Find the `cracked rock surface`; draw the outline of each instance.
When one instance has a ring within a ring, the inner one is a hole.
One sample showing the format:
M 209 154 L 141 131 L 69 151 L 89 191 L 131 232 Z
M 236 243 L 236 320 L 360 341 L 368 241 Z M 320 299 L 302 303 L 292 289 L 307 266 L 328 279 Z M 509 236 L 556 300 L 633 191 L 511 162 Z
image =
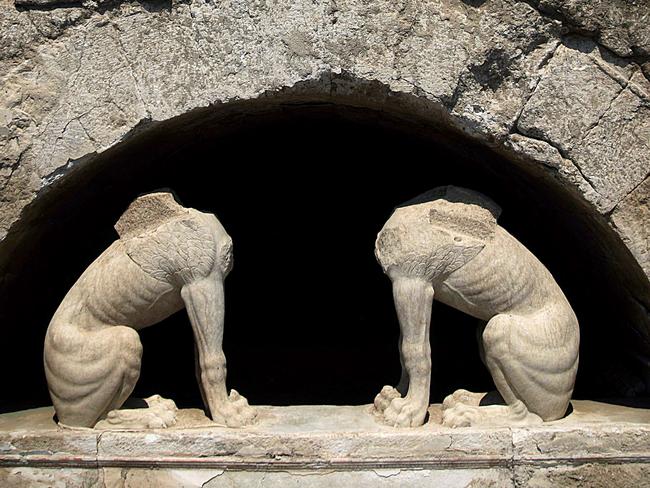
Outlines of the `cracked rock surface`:
M 391 92 L 412 94 L 415 103 L 433 102 L 439 123 L 461 129 L 477 139 L 502 145 L 512 132 L 550 144 L 579 171 L 584 182 L 566 181 L 569 186 L 587 182 L 586 199 L 606 214 L 649 175 L 649 83 L 641 69 L 648 52 L 648 22 L 641 22 L 650 10 L 640 2 L 626 9 L 621 1 L 608 10 L 601 1 L 573 2 L 494 0 L 479 2 L 452 0 L 386 2 L 225 2 L 141 3 L 19 2 L 4 0 L 0 3 L 0 74 L 4 86 L 0 98 L 1 137 L 0 186 L 2 193 L 0 236 L 4 237 L 20 218 L 22 210 L 83 157 L 116 145 L 143 120 L 161 121 L 212 104 L 255 97 L 321 77 L 323 73 L 344 71 L 359 79 L 377 81 Z M 567 32 L 598 33 L 599 44 L 588 38 L 566 34 Z M 536 142 L 520 140 L 518 144 L 535 146 Z M 626 18 L 625 29 L 615 22 Z

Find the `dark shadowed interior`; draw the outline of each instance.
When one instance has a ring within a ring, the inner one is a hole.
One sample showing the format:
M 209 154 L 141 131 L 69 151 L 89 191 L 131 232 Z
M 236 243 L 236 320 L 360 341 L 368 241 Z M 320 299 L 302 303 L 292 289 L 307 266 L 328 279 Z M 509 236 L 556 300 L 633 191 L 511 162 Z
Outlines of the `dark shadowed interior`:
M 247 396 L 251 404 L 368 404 L 384 384 L 396 383 L 399 377 L 398 330 L 390 284 L 373 257 L 374 239 L 394 206 L 438 185 L 455 184 L 484 192 L 503 207 L 500 223 L 545 262 L 573 305 L 582 326 L 581 360 L 575 396 L 579 398 L 644 397 L 643 366 L 638 359 L 648 347 L 647 338 L 634 333 L 634 310 L 625 292 L 640 279 L 640 270 L 621 242 L 591 210 L 544 173 L 508 159 L 455 135 L 372 111 L 322 104 L 300 104 L 248 115 L 235 115 L 215 123 L 201 113 L 149 128 L 88 164 L 81 164 L 27 211 L 24 224 L 2 249 L 4 269 L 0 310 L 3 327 L 2 384 L 0 410 L 7 411 L 50 404 L 42 366 L 42 345 L 48 322 L 62 298 L 85 268 L 117 237 L 112 225 L 138 194 L 171 187 L 184 205 L 215 213 L 234 240 L 235 266 L 226 283 L 225 353 L 228 360 L 228 384 Z M 194 375 L 193 336 L 185 310 L 140 333 L 144 349 L 142 373 L 133 395 L 140 397 L 156 393 L 175 399 L 180 406 L 200 406 L 201 400 Z M 436 402 L 459 387 L 477 391 L 493 390 L 492 380 L 478 357 L 475 319 L 436 303 L 432 320 L 433 377 L 431 399 Z

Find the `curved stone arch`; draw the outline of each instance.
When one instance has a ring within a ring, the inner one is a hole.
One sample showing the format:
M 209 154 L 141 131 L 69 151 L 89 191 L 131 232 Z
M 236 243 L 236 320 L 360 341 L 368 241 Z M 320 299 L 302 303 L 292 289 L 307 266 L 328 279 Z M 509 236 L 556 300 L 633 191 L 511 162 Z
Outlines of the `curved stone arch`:
M 577 247 L 570 245 L 566 247 L 586 254 L 575 258 L 583 263 L 575 269 L 581 271 L 591 262 L 598 269 L 585 279 L 590 287 L 595 277 L 609 282 L 605 287 L 616 294 L 606 306 L 620 308 L 620 314 L 604 311 L 607 316 L 617 316 L 621 322 L 612 327 L 616 331 L 626 331 L 620 343 L 643 361 L 648 353 L 648 323 L 643 320 L 641 301 L 647 281 L 640 266 L 607 221 L 581 193 L 572 179 L 537 153 L 531 153 L 530 149 L 542 147 L 536 141 L 517 136 L 509 138 L 509 142 L 480 140 L 459 129 L 433 104 L 413 94 L 395 93 L 381 83 L 360 80 L 348 74 L 328 73 L 324 76 L 250 99 L 230 102 L 192 111 L 165 121 L 142 123 L 112 148 L 98 154 L 91 154 L 68 165 L 24 212 L 19 224 L 0 245 L 0 260 L 5 271 L 4 296 L 11 297 L 12 277 L 20 274 L 25 262 L 49 241 L 40 239 L 60 220 L 74 219 L 75 205 L 84 205 L 98 197 L 91 194 L 98 189 L 97 181 L 109 180 L 116 187 L 115 173 L 131 172 L 142 181 L 146 180 L 135 166 L 142 165 L 145 172 L 155 168 L 157 158 L 173 166 L 174 156 L 203 138 L 235 136 L 243 130 L 264 130 L 278 121 L 288 120 L 305 113 L 324 117 L 331 122 L 338 120 L 383 128 L 423 139 L 466 162 L 466 167 L 486 175 L 499 185 L 498 194 L 504 199 L 511 184 L 511 202 L 529 202 L 534 210 L 547 206 L 557 213 L 559 229 L 553 237 L 581 243 Z M 120 201 L 105 202 L 109 223 L 138 192 L 154 188 L 132 188 L 120 196 Z M 643 370 L 635 359 L 614 374 L 638 379 Z M 524 242 L 535 245 L 535 235 L 524 237 Z M 637 383 L 622 386 L 634 393 Z M 111 194 L 104 191 L 99 197 L 109 199 Z
M 123 144 L 131 142 L 135 136 L 171 127 L 175 130 L 192 130 L 182 126 L 188 121 L 192 124 L 220 124 L 232 118 L 261 114 L 287 106 L 312 105 L 337 105 L 360 110 L 366 109 L 389 115 L 393 119 L 410 126 L 413 131 L 423 133 L 430 129 L 455 139 L 466 138 L 473 143 L 483 145 L 519 167 L 535 172 L 542 172 L 556 180 L 564 189 L 605 219 L 618 233 L 645 271 L 647 267 L 644 248 L 617 225 L 617 211 L 627 203 L 625 197 L 613 205 L 604 202 L 603 198 L 577 166 L 550 143 L 519 132 L 515 123 L 508 132 L 494 132 L 463 114 L 459 114 L 414 84 L 406 91 L 375 79 L 328 69 L 317 73 L 304 80 L 243 98 L 236 97 L 229 101 L 212 103 L 205 107 L 196 107 L 163 120 L 154 120 L 151 114 L 122 127 L 123 134 L 101 149 L 86 152 L 76 136 L 71 141 L 78 147 L 68 147 L 60 157 L 66 157 L 65 162 L 61 160 L 52 171 L 42 174 L 39 168 L 52 165 L 57 148 L 48 154 L 38 153 L 32 144 L 22 152 L 5 183 L 4 191 L 1 245 L 12 234 L 20 234 L 21 218 L 29 220 L 30 208 L 60 184 L 60 180 L 82 168 L 107 160 Z M 629 200 L 642 200 L 649 181 L 641 179 L 628 192 Z M 29 185 L 24 179 L 30 176 L 40 176 L 36 185 Z M 108 117 L 116 116 L 121 109 L 116 105 L 113 112 L 107 112 Z M 499 114 L 486 112 L 485 118 L 498 118 Z M 69 153 L 81 156 L 72 158 L 65 155 Z M 622 224 L 629 215 L 623 215 L 620 219 Z M 67 127 L 77 119 L 66 121 Z M 30 175 L 30 170 L 37 174 Z

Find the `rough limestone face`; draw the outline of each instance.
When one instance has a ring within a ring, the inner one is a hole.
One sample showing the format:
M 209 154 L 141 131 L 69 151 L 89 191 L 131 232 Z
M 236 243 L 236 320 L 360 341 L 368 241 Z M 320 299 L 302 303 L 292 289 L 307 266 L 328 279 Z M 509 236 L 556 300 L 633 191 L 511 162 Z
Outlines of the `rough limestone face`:
M 423 425 L 428 408 L 431 376 L 431 353 L 429 335 L 433 298 L 481 320 L 478 335 L 482 360 L 488 368 L 505 405 L 483 405 L 484 394 L 458 390 L 443 401 L 443 424 L 449 426 L 531 424 L 560 419 L 566 414 L 573 389 L 578 365 L 579 325 L 571 306 L 553 277 L 538 259 L 496 222 L 500 211 L 496 204 L 477 192 L 452 186 L 437 188 L 398 207 L 378 234 L 375 255 L 392 282 L 395 305 L 400 325 L 400 350 L 403 375 L 396 389 L 386 385 L 375 399 L 375 413 L 384 421 L 394 426 L 409 427 Z
M 638 309 L 637 331 L 646 341 L 650 334 L 648 211 L 650 159 L 650 3 L 642 1 L 484 0 L 351 0 L 205 1 L 127 2 L 118 1 L 0 0 L 0 261 L 8 259 L 29 227 L 28 215 L 57 185 L 66 183 L 77 169 L 92 167 L 102 155 L 185 115 L 191 119 L 207 111 L 216 119 L 249 100 L 248 111 L 271 109 L 284 102 L 322 102 L 368 108 L 448 130 L 495 150 L 512 163 L 548 172 L 568 194 L 583 202 L 594 219 L 615 231 L 638 264 L 642 283 L 628 295 Z
M 215 216 L 182 207 L 170 193 L 154 193 L 139 197 L 126 210 L 115 226 L 120 238 L 108 247 L 83 273 L 67 294 L 52 318 L 46 334 L 44 351 L 45 371 L 50 393 L 60 424 L 71 427 L 93 427 L 100 420 L 101 427 L 134 429 L 145 428 L 165 428 L 176 424 L 177 410 L 173 401 L 155 395 L 146 399 L 149 408 L 119 410 L 132 392 L 140 373 L 142 348 L 137 331 L 156 324 L 185 306 L 193 328 L 197 353 L 197 377 L 206 406 L 215 421 L 232 426 L 250 422 L 256 416 L 245 400 L 234 389 L 227 395 L 225 360 L 222 348 L 224 321 L 224 281 L 232 265 L 232 241 Z

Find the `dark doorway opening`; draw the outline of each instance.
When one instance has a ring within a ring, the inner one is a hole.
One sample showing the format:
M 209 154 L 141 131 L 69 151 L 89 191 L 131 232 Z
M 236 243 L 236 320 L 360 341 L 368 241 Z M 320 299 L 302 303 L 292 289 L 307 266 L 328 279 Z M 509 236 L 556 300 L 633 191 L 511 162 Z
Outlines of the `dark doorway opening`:
M 620 294 L 621 283 L 598 279 L 621 271 L 619 262 L 603 259 L 608 252 L 627 252 L 584 206 L 543 175 L 453 135 L 370 111 L 325 105 L 301 105 L 268 113 L 236 117 L 216 124 L 181 121 L 149 132 L 104 155 L 103 160 L 73 173 L 32 212 L 33 218 L 8 264 L 2 308 L 5 342 L 2 411 L 49 405 L 41 358 L 43 339 L 50 317 L 79 274 L 117 237 L 112 227 L 123 210 L 138 194 L 171 187 L 185 206 L 215 213 L 234 240 L 235 268 L 226 281 L 226 324 L 224 349 L 228 360 L 228 384 L 247 396 L 251 404 L 368 404 L 384 384 L 395 384 L 399 378 L 398 331 L 390 285 L 373 256 L 374 239 L 394 206 L 438 185 L 454 184 L 482 191 L 504 207 L 500 222 L 546 264 L 566 293 L 582 324 L 582 353 L 576 396 L 589 398 L 638 394 L 641 375 L 629 349 L 635 340 Z M 155 393 L 175 399 L 181 407 L 201 405 L 194 370 L 192 331 L 184 311 L 141 333 L 144 352 L 141 377 L 133 395 L 142 397 Z M 476 319 L 435 303 L 432 324 L 433 376 L 431 398 L 436 403 L 457 388 L 481 391 L 494 389 L 488 372 L 480 361 L 475 337 Z M 603 381 L 603 371 L 615 371 L 611 382 Z

